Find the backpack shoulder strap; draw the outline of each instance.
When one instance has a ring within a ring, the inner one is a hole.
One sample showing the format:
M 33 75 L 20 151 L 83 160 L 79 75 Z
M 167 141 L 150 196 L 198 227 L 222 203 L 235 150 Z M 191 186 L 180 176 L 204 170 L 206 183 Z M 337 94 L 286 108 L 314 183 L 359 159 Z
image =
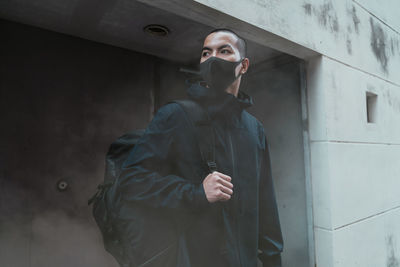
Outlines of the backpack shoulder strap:
M 184 110 L 188 116 L 192 125 L 195 131 L 196 137 L 200 151 L 202 159 L 206 163 L 208 167 L 210 172 L 217 171 L 217 165 L 215 161 L 215 134 L 211 122 L 209 115 L 206 109 L 197 102 L 189 99 L 184 99 L 180 100 L 174 100 L 167 103 L 176 103 L 180 105 Z

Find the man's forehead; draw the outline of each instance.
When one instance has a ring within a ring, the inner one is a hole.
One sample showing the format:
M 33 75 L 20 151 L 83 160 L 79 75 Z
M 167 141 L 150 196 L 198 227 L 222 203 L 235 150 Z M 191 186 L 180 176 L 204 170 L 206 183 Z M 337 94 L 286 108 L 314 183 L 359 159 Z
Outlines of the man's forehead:
M 221 31 L 219 32 L 215 32 L 208 35 L 204 41 L 203 47 L 204 46 L 208 46 L 230 44 L 233 48 L 237 48 L 237 43 L 238 39 L 233 33 Z

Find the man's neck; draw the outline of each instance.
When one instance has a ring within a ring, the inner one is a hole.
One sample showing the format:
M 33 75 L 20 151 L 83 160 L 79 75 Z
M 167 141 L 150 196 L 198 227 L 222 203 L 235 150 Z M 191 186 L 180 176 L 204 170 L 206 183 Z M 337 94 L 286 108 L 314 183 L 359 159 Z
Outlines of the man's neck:
M 239 76 L 225 91 L 230 94 L 234 95 L 236 98 L 238 95 L 238 93 L 241 82 L 241 76 Z

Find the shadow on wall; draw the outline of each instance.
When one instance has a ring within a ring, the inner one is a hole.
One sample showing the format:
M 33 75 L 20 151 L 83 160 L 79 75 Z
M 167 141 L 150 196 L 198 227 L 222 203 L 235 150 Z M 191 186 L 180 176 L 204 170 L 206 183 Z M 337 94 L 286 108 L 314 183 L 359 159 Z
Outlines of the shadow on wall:
M 3 125 L 0 135 L 0 241 L 0 266 L 25 267 L 116 266 L 114 260 L 105 251 L 87 201 L 103 178 L 105 154 L 110 143 L 119 136 L 133 129 L 146 127 L 149 119 L 151 103 L 150 94 L 153 84 L 154 57 L 9 22 L 0 21 L 3 36 L 7 42 L 0 42 L 0 119 Z M 58 180 L 65 180 L 69 185 L 63 193 L 56 189 Z M 135 67 L 140 66 L 139 72 Z
M 0 266 L 25 267 L 117 266 L 116 262 L 104 249 L 99 230 L 92 217 L 87 201 L 95 192 L 98 184 L 103 181 L 105 155 L 110 144 L 118 137 L 134 129 L 145 128 L 152 115 L 153 104 L 160 105 L 170 100 L 184 95 L 182 77 L 178 65 L 155 57 L 14 23 L 0 20 L 0 27 L 6 42 L 0 42 L 0 119 L 4 126 L 0 132 L 0 235 Z M 65 190 L 57 190 L 58 181 L 67 182 Z M 153 102 L 151 95 L 152 90 L 158 95 L 158 100 Z M 156 76 L 162 80 L 155 84 Z
M 3 193 L 2 203 L 14 203 L 11 205 L 7 205 L 10 210 L 5 209 L 2 205 L 1 210 L 4 216 L 0 223 L 0 266 L 24 267 L 29 266 L 56 266 L 60 267 L 83 266 L 118 266 L 110 256 L 104 253 L 101 238 L 96 228 L 94 228 L 91 222 L 83 218 L 69 216 L 64 210 L 50 210 L 39 212 L 33 212 L 32 200 L 28 197 L 32 195 L 27 191 L 15 187 L 7 186 L 2 188 L 8 191 L 5 197 Z

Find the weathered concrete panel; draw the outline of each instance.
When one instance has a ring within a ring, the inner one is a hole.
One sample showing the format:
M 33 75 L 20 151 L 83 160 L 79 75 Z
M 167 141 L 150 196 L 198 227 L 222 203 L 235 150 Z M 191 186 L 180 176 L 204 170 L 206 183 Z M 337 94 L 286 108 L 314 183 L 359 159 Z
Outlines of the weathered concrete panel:
M 327 90 L 325 84 L 324 69 L 325 57 L 315 57 L 308 62 L 307 71 L 307 100 L 309 119 L 309 136 L 310 140 L 328 140 L 327 125 L 327 106 L 326 108 Z
M 398 222 L 400 221 L 400 208 L 385 213 L 362 221 L 332 232 L 332 238 L 333 262 L 335 267 L 396 267 L 400 266 L 400 226 Z M 320 266 L 329 266 L 327 265 L 317 265 Z
M 398 32 L 400 32 L 400 18 L 399 14 L 400 8 L 400 1 L 396 0 L 387 0 L 383 1 L 369 0 L 352 0 L 357 3 L 374 15 L 383 21 Z
M 314 226 L 326 229 L 332 229 L 332 208 L 331 183 L 330 169 L 328 156 L 329 156 L 328 146 L 324 143 L 320 142 L 311 142 L 310 148 L 311 152 L 311 173 L 312 181 L 313 203 Z
M 249 23 L 284 38 L 316 51 L 322 54 L 394 82 L 400 84 L 400 35 L 388 27 L 351 0 L 330 1 L 322 0 L 309 1 L 305 0 L 264 1 L 254 0 L 243 0 L 235 1 L 235 5 L 223 0 L 195 0 L 198 2 Z
M 341 143 L 327 143 L 329 152 L 330 182 L 332 200 L 332 224 L 334 229 L 356 221 L 396 207 L 400 206 L 399 190 L 400 184 L 400 145 L 357 144 Z
M 333 242 L 332 231 L 316 227 L 315 230 L 315 242 L 316 266 L 330 267 L 334 267 L 333 252 Z
M 316 260 L 316 266 L 331 267 L 396 267 L 400 266 L 400 248 L 399 244 L 400 236 L 400 228 L 398 222 L 400 219 L 400 209 L 398 208 L 333 231 L 323 229 L 319 228 L 315 228 Z
M 312 142 L 311 148 L 312 156 L 312 175 L 314 199 L 314 205 L 315 225 L 323 228 L 332 230 L 391 209 L 400 206 L 400 200 L 398 196 L 398 189 L 400 185 L 398 178 L 400 175 L 400 145 L 362 144 L 343 143 L 329 142 Z
M 398 86 L 335 61 L 325 57 L 310 61 L 308 72 L 309 102 L 310 124 L 310 137 L 312 141 L 330 140 L 352 142 L 392 143 L 400 144 L 400 86 Z M 367 123 L 367 92 L 378 95 L 375 110 L 375 123 Z

